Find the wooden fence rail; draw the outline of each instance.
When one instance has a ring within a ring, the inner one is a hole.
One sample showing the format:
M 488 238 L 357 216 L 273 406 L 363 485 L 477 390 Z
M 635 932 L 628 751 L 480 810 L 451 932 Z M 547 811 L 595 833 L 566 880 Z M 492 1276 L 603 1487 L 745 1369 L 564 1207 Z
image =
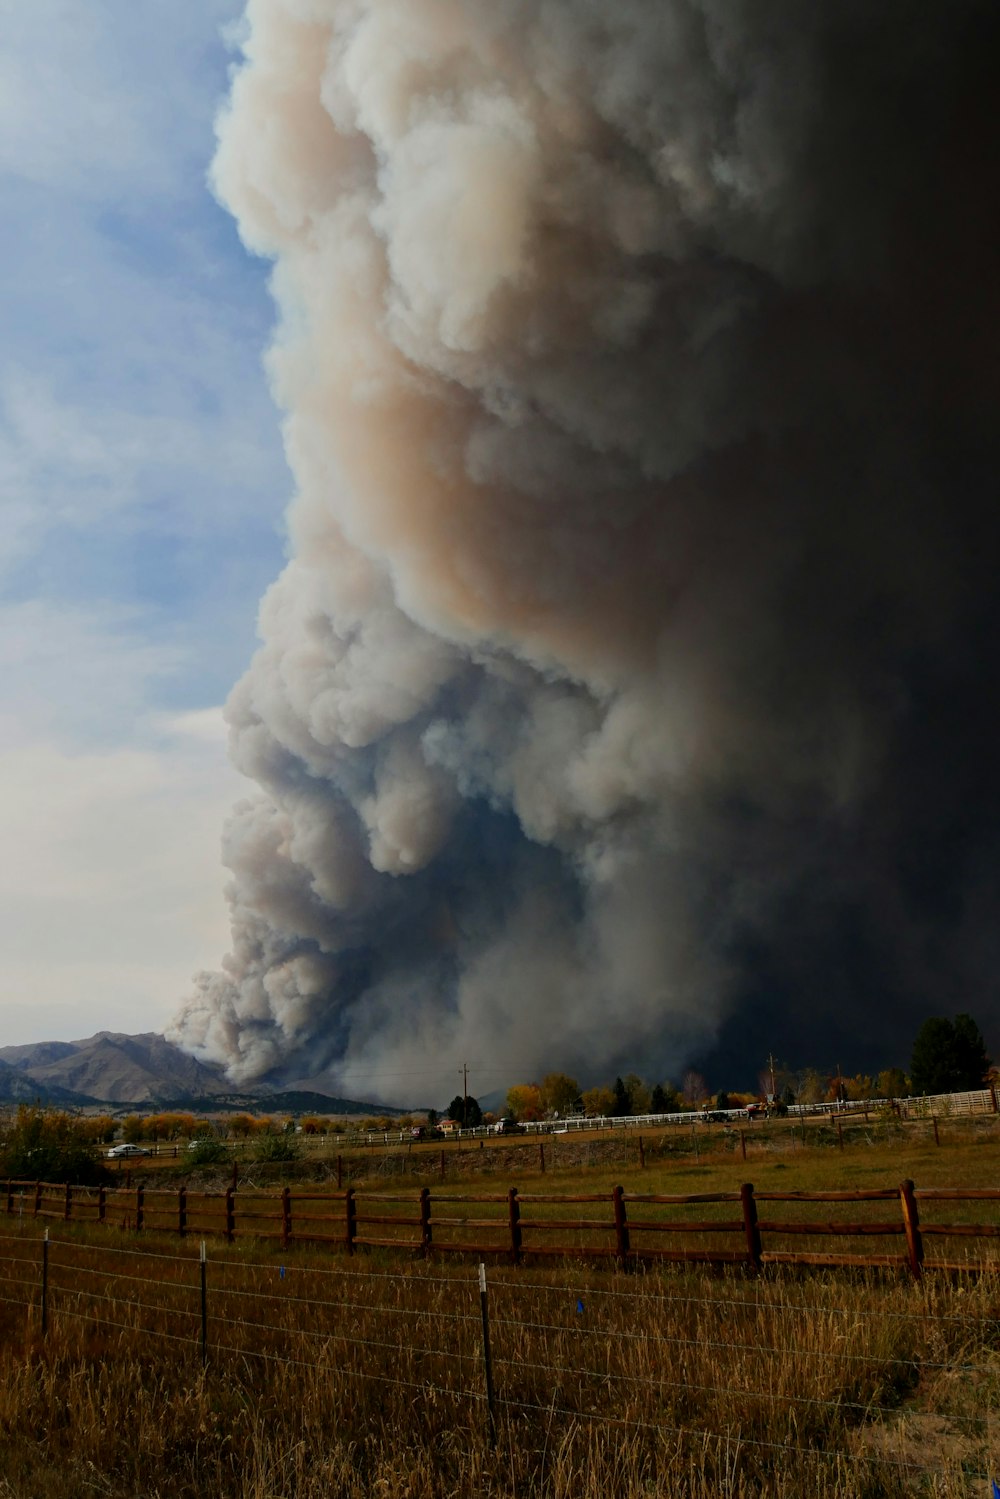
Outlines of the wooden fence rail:
M 411 1193 L 323 1191 L 310 1187 L 198 1193 L 187 1189 L 79 1187 L 70 1185 L 8 1180 L 5 1199 L 6 1215 L 104 1225 L 125 1230 L 280 1240 L 283 1245 L 321 1242 L 352 1253 L 372 1247 L 412 1254 L 467 1254 L 500 1256 L 516 1263 L 530 1257 L 612 1258 L 624 1261 L 671 1261 L 741 1266 L 755 1272 L 770 1265 L 900 1267 L 918 1279 L 926 1270 L 1000 1270 L 1000 1246 L 988 1260 L 926 1255 L 926 1242 L 1000 1240 L 1000 1188 L 917 1188 L 908 1180 L 896 1187 L 822 1192 L 756 1190 L 750 1182 L 731 1192 L 676 1195 L 629 1193 L 619 1186 L 608 1192 L 567 1195 L 517 1192 L 433 1196 L 428 1186 Z M 953 1210 L 967 1204 L 993 1204 L 992 1221 L 921 1221 L 939 1203 Z M 833 1241 L 826 1248 L 800 1248 L 803 1239 Z M 840 1247 L 845 1239 L 862 1241 L 853 1251 Z M 895 1216 L 878 1206 L 896 1203 Z

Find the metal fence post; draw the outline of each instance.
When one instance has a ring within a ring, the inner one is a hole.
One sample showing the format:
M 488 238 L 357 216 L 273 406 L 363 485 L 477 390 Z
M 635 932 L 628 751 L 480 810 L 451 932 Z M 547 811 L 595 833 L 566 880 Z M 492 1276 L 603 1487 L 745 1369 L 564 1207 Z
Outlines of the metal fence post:
M 41 1295 L 41 1331 L 43 1336 L 47 1334 L 48 1322 L 48 1273 L 49 1251 L 49 1229 L 45 1228 L 42 1246 L 42 1272 Z
M 207 1268 L 206 1241 L 202 1240 L 200 1244 L 200 1298 L 201 1320 L 201 1347 L 203 1368 L 207 1366 Z
M 496 1446 L 496 1428 L 495 1403 L 490 1344 L 486 1272 L 485 1263 L 479 1262 L 479 1280 L 485 1376 L 488 1413 L 488 1431 L 491 1448 Z

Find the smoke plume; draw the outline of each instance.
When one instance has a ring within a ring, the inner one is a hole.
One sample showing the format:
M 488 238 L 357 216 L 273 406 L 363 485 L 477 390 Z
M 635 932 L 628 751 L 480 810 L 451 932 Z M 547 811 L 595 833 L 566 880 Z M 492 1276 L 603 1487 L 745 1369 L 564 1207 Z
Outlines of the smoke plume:
M 220 127 L 213 182 L 251 251 L 271 258 L 280 322 L 267 361 L 298 491 L 289 513 L 290 561 L 261 604 L 259 653 L 228 703 L 233 760 L 260 790 L 236 808 L 224 834 L 234 938 L 219 973 L 201 975 L 169 1034 L 239 1078 L 368 1075 L 368 1092 L 412 1101 L 422 1069 L 473 1056 L 513 1081 L 557 1065 L 591 1078 L 630 1065 L 661 1077 L 696 1059 L 737 1055 L 752 1074 L 767 1048 L 896 1061 L 926 1012 L 997 1014 L 996 570 L 997 350 L 995 7 L 979 0 L 772 0 L 248 0 L 242 61 Z

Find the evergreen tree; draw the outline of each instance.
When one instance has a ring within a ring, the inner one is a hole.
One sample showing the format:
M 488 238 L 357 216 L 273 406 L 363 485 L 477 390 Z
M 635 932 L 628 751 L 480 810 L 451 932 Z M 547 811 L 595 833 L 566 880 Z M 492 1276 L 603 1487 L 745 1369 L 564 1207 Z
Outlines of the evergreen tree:
M 473 1128 L 478 1127 L 482 1121 L 482 1111 L 478 1102 L 473 1096 L 456 1095 L 451 1102 L 447 1111 L 447 1117 L 464 1127 Z
M 614 1101 L 614 1117 L 622 1117 L 630 1115 L 631 1111 L 630 1102 L 627 1088 L 622 1078 L 617 1076 L 613 1085 Z
M 650 1100 L 650 1112 L 658 1114 L 668 1112 L 667 1098 L 662 1084 L 658 1083 L 653 1088 Z
M 910 1067 L 912 1088 L 915 1095 L 935 1094 L 969 1090 L 982 1087 L 989 1061 L 983 1038 L 974 1020 L 967 1014 L 960 1014 L 952 1021 L 942 1017 L 931 1017 L 922 1025 L 915 1038 Z
M 954 1028 L 956 1067 L 961 1079 L 959 1089 L 975 1089 L 983 1086 L 991 1061 L 987 1053 L 983 1036 L 973 1018 L 968 1013 L 960 1013 L 955 1017 Z

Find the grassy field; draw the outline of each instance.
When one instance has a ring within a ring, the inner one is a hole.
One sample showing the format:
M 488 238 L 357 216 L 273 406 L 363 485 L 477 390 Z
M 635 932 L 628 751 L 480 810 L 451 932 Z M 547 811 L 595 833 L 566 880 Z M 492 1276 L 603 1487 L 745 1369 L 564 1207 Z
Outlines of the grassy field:
M 767 1273 L 758 1279 L 672 1267 L 631 1272 L 567 1262 L 489 1268 L 489 1299 L 497 1442 L 489 1440 L 477 1268 L 464 1260 L 407 1261 L 376 1251 L 352 1260 L 308 1247 L 211 1242 L 206 1266 L 208 1361 L 202 1368 L 198 1245 L 174 1237 L 52 1225 L 48 1335 L 40 1335 L 40 1227 L 0 1218 L 0 1494 L 23 1499 L 215 1499 L 326 1499 L 443 1499 L 470 1494 L 509 1499 L 628 1499 L 811 1495 L 956 1499 L 987 1494 L 1000 1469 L 1000 1280 L 937 1275 L 915 1285 L 901 1275 Z M 633 1137 L 548 1139 L 543 1176 L 537 1146 L 517 1139 L 447 1153 L 443 1185 L 439 1151 L 426 1147 L 351 1158 L 353 1180 L 412 1193 L 422 1180 L 451 1197 L 516 1184 L 524 1194 L 605 1191 L 619 1181 L 632 1193 L 726 1192 L 751 1179 L 759 1191 L 892 1186 L 909 1176 L 920 1186 L 994 1186 L 1000 1131 L 991 1121 L 941 1124 L 939 1147 L 927 1131 L 845 1131 L 844 1146 L 818 1132 L 801 1139 L 780 1123 L 748 1135 L 746 1163 L 737 1140 L 707 1130 L 695 1148 L 672 1134 L 644 1138 L 644 1168 Z

